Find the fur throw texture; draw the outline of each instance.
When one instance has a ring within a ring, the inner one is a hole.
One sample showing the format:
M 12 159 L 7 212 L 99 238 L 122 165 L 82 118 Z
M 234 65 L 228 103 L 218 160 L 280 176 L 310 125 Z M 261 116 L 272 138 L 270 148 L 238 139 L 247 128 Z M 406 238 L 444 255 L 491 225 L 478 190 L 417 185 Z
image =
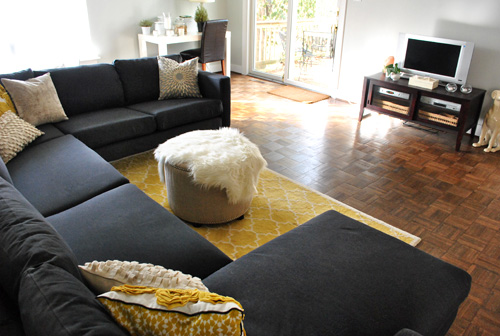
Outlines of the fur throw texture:
M 162 182 L 166 182 L 165 171 L 166 161 L 172 165 L 183 163 L 187 165 L 195 183 L 208 187 L 218 187 L 226 190 L 229 203 L 234 204 L 251 199 L 256 191 L 259 173 L 267 164 L 256 145 L 251 142 L 236 129 L 232 128 L 222 128 L 218 130 L 202 130 L 189 132 L 173 138 L 158 146 L 154 153 L 157 161 L 160 178 Z

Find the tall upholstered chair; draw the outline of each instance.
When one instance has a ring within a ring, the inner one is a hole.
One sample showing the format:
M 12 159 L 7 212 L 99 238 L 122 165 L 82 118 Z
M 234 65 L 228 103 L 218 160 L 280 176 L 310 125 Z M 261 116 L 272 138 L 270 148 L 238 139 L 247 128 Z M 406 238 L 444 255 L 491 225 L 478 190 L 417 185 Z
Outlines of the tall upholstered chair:
M 221 61 L 222 71 L 223 75 L 226 75 L 225 54 L 225 37 L 227 29 L 228 21 L 227 19 L 223 19 L 219 20 L 210 20 L 205 22 L 203 29 L 201 41 L 201 48 L 186 50 L 180 53 L 184 61 L 192 58 L 199 57 L 199 61 L 202 65 L 202 69 L 206 71 L 206 64 L 212 62 Z

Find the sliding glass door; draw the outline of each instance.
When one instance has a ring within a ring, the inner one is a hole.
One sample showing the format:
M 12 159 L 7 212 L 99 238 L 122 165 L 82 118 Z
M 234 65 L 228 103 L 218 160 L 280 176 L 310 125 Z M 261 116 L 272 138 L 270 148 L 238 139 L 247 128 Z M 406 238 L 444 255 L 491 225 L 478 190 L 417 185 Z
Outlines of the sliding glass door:
M 288 24 L 288 0 L 254 0 L 253 49 L 253 68 L 254 72 L 265 74 L 268 77 L 282 79 L 285 71 L 286 39 L 286 35 Z
M 327 93 L 336 88 L 335 78 L 338 73 L 336 65 L 338 61 L 339 35 L 339 21 L 343 21 L 341 16 L 345 8 L 345 0 L 253 0 L 252 44 L 253 48 L 251 74 L 325 92 Z

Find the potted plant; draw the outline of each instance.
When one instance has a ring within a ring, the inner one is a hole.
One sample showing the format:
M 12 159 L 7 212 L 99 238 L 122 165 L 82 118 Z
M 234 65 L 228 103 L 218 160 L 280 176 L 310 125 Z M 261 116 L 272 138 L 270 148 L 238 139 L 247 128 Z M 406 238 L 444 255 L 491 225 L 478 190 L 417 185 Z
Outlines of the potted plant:
M 140 21 L 140 23 L 139 24 L 142 29 L 142 33 L 145 35 L 150 35 L 151 33 L 151 28 L 153 24 L 153 22 L 154 21 L 145 19 L 145 20 Z
M 394 58 L 395 57 L 391 56 L 390 57 L 386 59 L 385 65 L 384 67 L 384 71 L 387 77 L 389 77 L 393 80 L 396 81 L 400 79 L 401 75 L 401 69 L 399 68 L 397 63 L 394 63 Z
M 199 3 L 201 4 L 197 7 L 195 14 L 195 18 L 194 18 L 197 23 L 198 27 L 198 32 L 202 32 L 204 23 L 205 22 L 208 20 L 208 14 L 206 9 L 203 5 L 203 3 Z

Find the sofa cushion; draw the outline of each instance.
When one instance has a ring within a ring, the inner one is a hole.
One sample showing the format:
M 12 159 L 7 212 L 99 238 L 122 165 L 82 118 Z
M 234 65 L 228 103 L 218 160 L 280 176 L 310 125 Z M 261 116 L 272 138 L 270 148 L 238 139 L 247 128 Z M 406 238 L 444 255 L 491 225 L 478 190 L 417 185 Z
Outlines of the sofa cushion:
M 22 274 L 28 269 L 44 263 L 49 263 L 65 269 L 78 279 L 81 279 L 75 257 L 65 242 L 49 223 L 42 216 L 11 184 L 0 178 L 0 284 L 12 300 L 16 303 Z
M 425 335 L 444 335 L 456 316 L 459 305 L 467 296 L 472 279 L 466 272 L 425 253 L 398 240 L 334 211 L 329 211 L 266 244 L 237 260 L 205 279 L 204 284 L 212 291 L 235 298 L 242 304 L 246 311 L 245 327 L 249 335 L 337 335 L 394 335 L 403 328 L 408 328 Z
M 55 86 L 60 100 L 66 114 L 69 117 L 86 112 L 115 107 L 120 107 L 124 105 L 124 97 L 122 85 L 118 75 L 115 69 L 111 64 L 101 64 L 52 69 L 34 72 L 37 77 L 50 71 L 52 80 Z
M 43 133 L 31 124 L 23 120 L 11 111 L 8 111 L 1 115 L 0 116 L 0 155 L 3 162 L 7 163 L 26 147 L 30 143 L 38 137 L 42 135 Z
M 25 81 L 12 79 L 0 79 L 11 97 L 16 107 L 17 112 L 21 118 L 35 126 L 47 123 L 52 123 L 68 119 L 64 111 L 49 73 Z
M 159 144 L 164 142 L 168 139 L 173 137 L 190 131 L 204 129 L 217 129 L 221 127 L 222 121 L 220 117 L 214 118 L 188 124 L 153 133 L 148 135 L 115 143 L 95 149 L 96 152 L 108 161 L 116 160 L 127 156 L 147 151 L 156 148 Z
M 113 109 L 100 110 L 77 115 L 70 118 L 69 120 L 58 123 L 55 126 L 65 133 L 73 135 L 91 148 L 98 148 L 119 141 L 136 138 L 140 136 L 152 133 L 156 130 L 156 123 L 153 116 L 130 109 L 126 108 L 111 108 Z
M 64 136 L 64 133 L 63 133 L 52 124 L 43 124 L 36 127 L 45 134 L 37 138 L 32 142 L 29 145 L 30 147 L 50 140 L 59 137 Z
M 208 119 L 211 119 L 222 115 L 222 104 L 220 100 L 216 99 L 192 98 L 187 98 L 185 99 L 179 99 L 152 101 L 131 105 L 129 108 L 155 116 L 158 130 L 163 130 Z
M 162 266 L 168 269 L 178 270 L 184 273 L 201 278 L 205 277 L 229 263 L 231 259 L 209 242 L 133 185 L 126 184 L 91 199 L 77 206 L 46 218 L 64 238 L 75 254 L 80 264 L 96 260 L 121 260 L 134 261 Z
M 45 216 L 62 211 L 117 186 L 129 181 L 96 153 L 71 135 L 65 135 L 26 149 L 9 162 L 7 166 L 12 179 L 17 189 Z
M 125 100 L 128 105 L 151 100 L 157 100 L 159 96 L 159 73 L 157 57 L 144 57 L 146 58 L 130 59 L 119 59 L 114 61 L 114 65 L 122 82 L 125 96 Z M 181 62 L 182 60 L 179 54 L 163 56 L 178 61 L 176 62 Z
M 95 297 L 93 293 L 78 279 L 65 270 L 57 266 L 45 263 L 33 268 L 28 269 L 22 276 L 19 297 L 20 314 L 26 334 L 32 336 L 48 336 L 107 335 L 112 336 L 117 335 L 124 336 L 128 334 L 115 323 L 113 319 Z

